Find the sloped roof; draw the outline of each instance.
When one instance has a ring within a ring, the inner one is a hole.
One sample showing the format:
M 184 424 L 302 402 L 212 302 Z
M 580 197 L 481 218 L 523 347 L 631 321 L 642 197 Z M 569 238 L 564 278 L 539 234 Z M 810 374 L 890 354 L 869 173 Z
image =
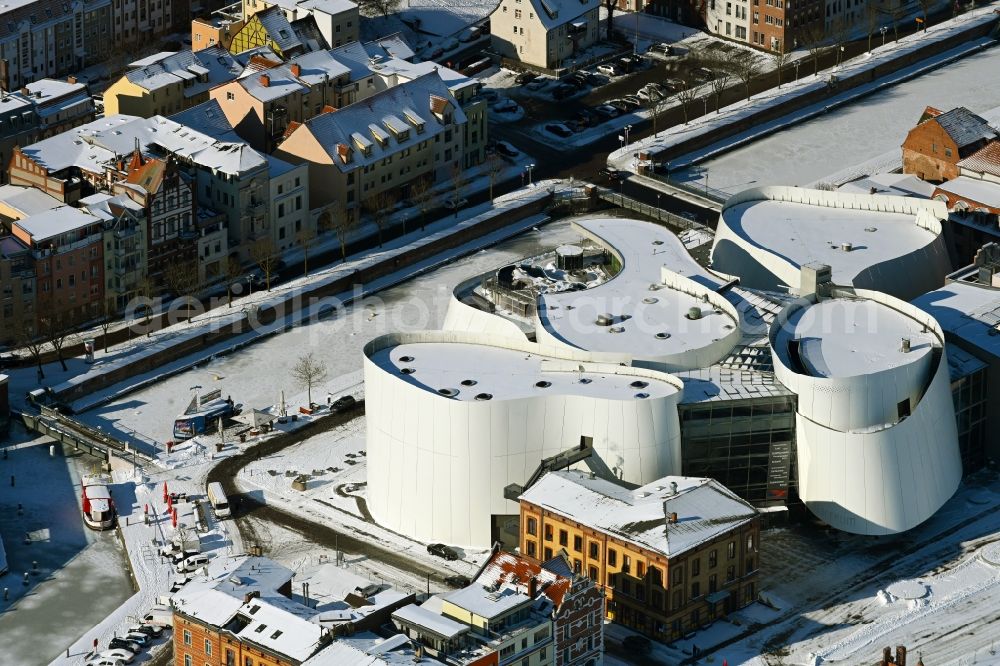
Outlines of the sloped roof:
M 279 6 L 275 5 L 257 13 L 255 15 L 273 42 L 286 54 L 290 51 L 304 46 Z
M 570 589 L 573 575 L 566 566 L 563 558 L 555 558 L 544 565 L 532 562 L 520 556 L 503 551 L 497 551 L 492 556 L 474 582 L 474 584 L 484 587 L 500 587 L 506 585 L 516 586 L 520 591 L 527 593 L 529 579 L 536 578 L 538 593 L 547 596 L 558 610 L 566 593 Z M 566 573 L 557 572 L 560 561 Z
M 990 126 L 986 120 L 964 107 L 957 107 L 938 116 L 934 119 L 955 142 L 959 149 L 982 140 L 990 140 L 999 136 L 996 130 Z
M 600 7 L 600 0 L 531 0 L 531 5 L 535 8 L 535 12 L 539 20 L 547 31 L 575 20 L 587 13 Z
M 63 202 L 35 188 L 8 184 L 0 186 L 0 201 L 8 207 L 20 213 L 22 218 L 56 208 L 62 206 Z
M 217 99 L 211 99 L 207 101 L 173 115 L 169 116 L 169 120 L 188 127 L 203 134 L 227 141 L 236 141 L 240 140 L 223 112 Z
M 606 480 L 578 471 L 550 472 L 523 494 L 520 499 L 545 508 L 587 526 L 671 557 L 676 556 L 751 521 L 758 514 L 752 506 L 712 479 L 688 477 L 666 477 L 632 490 Z M 677 513 L 677 522 L 668 524 L 668 515 Z M 671 484 L 677 484 L 675 493 Z
M 184 91 L 185 97 L 192 97 L 222 83 L 235 79 L 243 69 L 243 65 L 238 58 L 218 46 L 214 46 L 198 51 L 165 52 L 133 63 L 137 68 L 125 73 L 126 79 L 150 92 L 173 84 L 186 83 Z M 199 80 L 198 76 L 205 76 L 204 82 Z
M 364 48 L 371 56 L 380 55 L 389 58 L 398 58 L 404 60 L 409 60 L 415 56 L 415 52 L 405 39 L 401 33 L 397 32 L 362 44 Z
M 984 146 L 972 154 L 958 162 L 958 166 L 979 173 L 988 173 L 995 176 L 1000 176 L 1000 140 L 994 140 L 990 141 Z

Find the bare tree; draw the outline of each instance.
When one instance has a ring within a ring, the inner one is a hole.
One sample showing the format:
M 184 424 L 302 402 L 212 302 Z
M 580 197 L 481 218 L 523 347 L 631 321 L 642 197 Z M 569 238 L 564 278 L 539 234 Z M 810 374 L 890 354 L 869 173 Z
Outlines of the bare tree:
M 102 317 L 99 326 L 102 332 L 102 337 L 104 352 L 108 354 L 108 341 L 110 329 L 115 320 L 116 311 L 112 304 L 111 298 L 105 297 L 102 302 Z
M 297 235 L 297 240 L 303 252 L 303 274 L 308 276 L 308 266 L 309 250 L 315 243 L 317 236 L 316 232 L 311 226 L 305 226 Z
M 780 90 L 782 83 L 782 70 L 788 63 L 790 59 L 790 54 L 780 50 L 770 52 L 770 56 L 775 66 L 778 80 L 778 87 Z
M 432 192 L 433 180 L 428 174 L 413 181 L 410 185 L 409 192 L 411 200 L 419 207 L 421 223 L 421 230 L 425 228 L 426 214 L 429 207 Z
M 881 10 L 876 0 L 868 0 L 864 10 L 864 17 L 868 40 L 867 51 L 870 53 L 872 49 L 872 39 L 874 34 L 879 28 L 881 21 Z
M 460 166 L 457 163 L 452 165 L 450 172 L 450 183 L 452 187 L 453 195 L 453 200 L 455 204 L 454 209 L 454 215 L 457 217 L 459 209 L 458 203 L 461 199 L 461 195 L 462 189 L 465 183 L 464 174 Z
M 17 346 L 26 350 L 29 354 L 37 368 L 37 377 L 39 382 L 45 377 L 42 362 L 42 354 L 44 350 L 45 342 L 44 338 L 37 333 L 30 319 L 23 317 L 18 321 L 15 336 L 15 342 Z
M 342 259 L 346 261 L 346 241 L 348 233 L 355 228 L 357 221 L 356 217 L 345 209 L 336 202 L 326 208 L 319 220 L 319 227 L 324 230 L 328 229 L 336 235 L 341 249 Z
M 294 366 L 290 370 L 292 377 L 307 388 L 307 398 L 310 409 L 312 405 L 311 394 L 312 388 L 317 384 L 325 380 L 327 376 L 327 368 L 315 359 L 313 353 L 311 352 L 300 357 Z
M 696 99 L 698 95 L 696 86 L 692 86 L 688 81 L 681 81 L 680 87 L 677 93 L 677 97 L 680 102 L 684 118 L 685 126 L 689 120 L 688 105 Z
M 825 37 L 821 21 L 814 21 L 803 30 L 802 35 L 814 65 L 814 76 L 818 76 L 819 59 L 829 48 L 825 41 Z
M 750 86 L 754 79 L 758 76 L 761 71 L 762 65 L 762 59 L 758 54 L 749 52 L 743 49 L 734 50 L 734 56 L 731 61 L 734 74 L 743 83 L 748 101 L 751 97 L 751 91 Z
M 266 290 L 270 292 L 270 286 L 271 278 L 277 267 L 278 263 L 277 250 L 272 239 L 268 236 L 262 236 L 253 243 L 250 247 L 249 253 L 251 258 L 264 274 Z
M 489 177 L 489 198 L 492 205 L 494 200 L 494 188 L 496 181 L 504 166 L 503 160 L 493 151 L 486 156 L 485 168 Z
M 398 196 L 395 190 L 390 190 L 386 189 L 375 193 L 366 198 L 362 204 L 365 211 L 369 214 L 376 226 L 378 231 L 378 239 L 379 247 L 383 246 L 383 238 L 384 230 L 388 227 L 389 215 L 397 202 Z
M 39 323 L 40 333 L 56 353 L 57 358 L 63 370 L 68 370 L 63 354 L 64 347 L 72 340 L 77 320 L 69 314 L 61 314 L 57 313 L 39 317 Z
M 842 56 L 846 43 L 850 40 L 851 25 L 845 17 L 842 16 L 835 19 L 830 26 L 830 36 L 834 47 L 836 51 L 836 65 L 839 66 L 842 60 Z
M 706 61 L 715 74 L 715 78 L 711 79 L 710 84 L 715 100 L 716 113 L 719 113 L 721 104 L 721 97 L 724 92 L 729 86 L 733 78 L 733 68 L 730 63 L 717 56 L 714 56 Z
M 930 10 L 934 7 L 936 3 L 935 0 L 918 0 L 918 3 L 921 9 L 922 15 L 922 28 L 925 33 L 928 27 L 928 18 Z
M 397 12 L 401 6 L 402 0 L 365 0 L 364 5 L 367 10 L 377 12 L 382 15 L 383 18 L 387 18 L 389 15 Z
M 176 294 L 182 301 L 186 312 L 190 312 L 191 301 L 201 286 L 198 267 L 196 260 L 172 262 L 164 269 L 164 278 L 168 288 Z
M 233 286 L 239 281 L 242 276 L 243 272 L 242 266 L 238 259 L 234 256 L 230 256 L 226 263 L 226 267 L 225 277 L 227 284 L 227 295 L 228 307 L 232 307 L 233 293 Z
M 903 20 L 907 13 L 906 4 L 899 2 L 889 10 L 894 37 L 894 41 L 898 41 L 899 38 L 898 27 L 899 22 Z
M 614 41 L 613 36 L 613 22 L 614 12 L 617 7 L 617 0 L 602 0 L 607 13 L 607 39 L 609 42 Z

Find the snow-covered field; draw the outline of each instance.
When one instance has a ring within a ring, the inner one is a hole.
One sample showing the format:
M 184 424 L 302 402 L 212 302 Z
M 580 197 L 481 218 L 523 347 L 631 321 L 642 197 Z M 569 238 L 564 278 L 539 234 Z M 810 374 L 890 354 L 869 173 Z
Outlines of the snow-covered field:
M 709 170 L 709 186 L 731 192 L 764 185 L 805 185 L 824 178 L 839 168 L 869 160 L 889 151 L 898 150 L 910 128 L 915 125 L 925 107 L 929 105 L 945 110 L 961 105 L 975 112 L 982 112 L 1000 105 L 1000 85 L 996 74 L 1000 69 L 1000 49 L 992 48 L 885 90 L 875 93 L 827 114 L 778 132 L 698 165 L 698 173 Z

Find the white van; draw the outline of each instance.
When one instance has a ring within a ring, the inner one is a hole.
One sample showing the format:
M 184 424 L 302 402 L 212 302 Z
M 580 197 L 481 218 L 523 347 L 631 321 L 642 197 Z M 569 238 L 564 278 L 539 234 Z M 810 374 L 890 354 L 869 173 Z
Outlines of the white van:
M 171 608 L 157 605 L 151 608 L 143 617 L 143 622 L 150 625 L 165 627 L 171 627 L 173 620 L 173 612 Z
M 208 497 L 213 509 L 214 514 L 217 519 L 225 519 L 231 517 L 231 512 L 227 498 L 223 490 L 221 483 L 217 482 L 212 482 L 207 486 Z
M 175 572 L 179 574 L 193 572 L 209 563 L 209 556 L 206 554 L 196 554 L 198 555 L 193 555 L 183 560 L 175 565 Z

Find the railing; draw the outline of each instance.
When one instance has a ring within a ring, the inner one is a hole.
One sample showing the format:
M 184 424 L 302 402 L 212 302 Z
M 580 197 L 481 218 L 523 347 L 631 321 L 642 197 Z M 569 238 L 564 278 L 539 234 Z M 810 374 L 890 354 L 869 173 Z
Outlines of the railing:
M 601 188 L 599 197 L 608 202 L 639 213 L 649 218 L 654 219 L 669 226 L 684 230 L 710 231 L 708 227 L 696 222 L 649 204 L 630 198 L 606 188 Z

